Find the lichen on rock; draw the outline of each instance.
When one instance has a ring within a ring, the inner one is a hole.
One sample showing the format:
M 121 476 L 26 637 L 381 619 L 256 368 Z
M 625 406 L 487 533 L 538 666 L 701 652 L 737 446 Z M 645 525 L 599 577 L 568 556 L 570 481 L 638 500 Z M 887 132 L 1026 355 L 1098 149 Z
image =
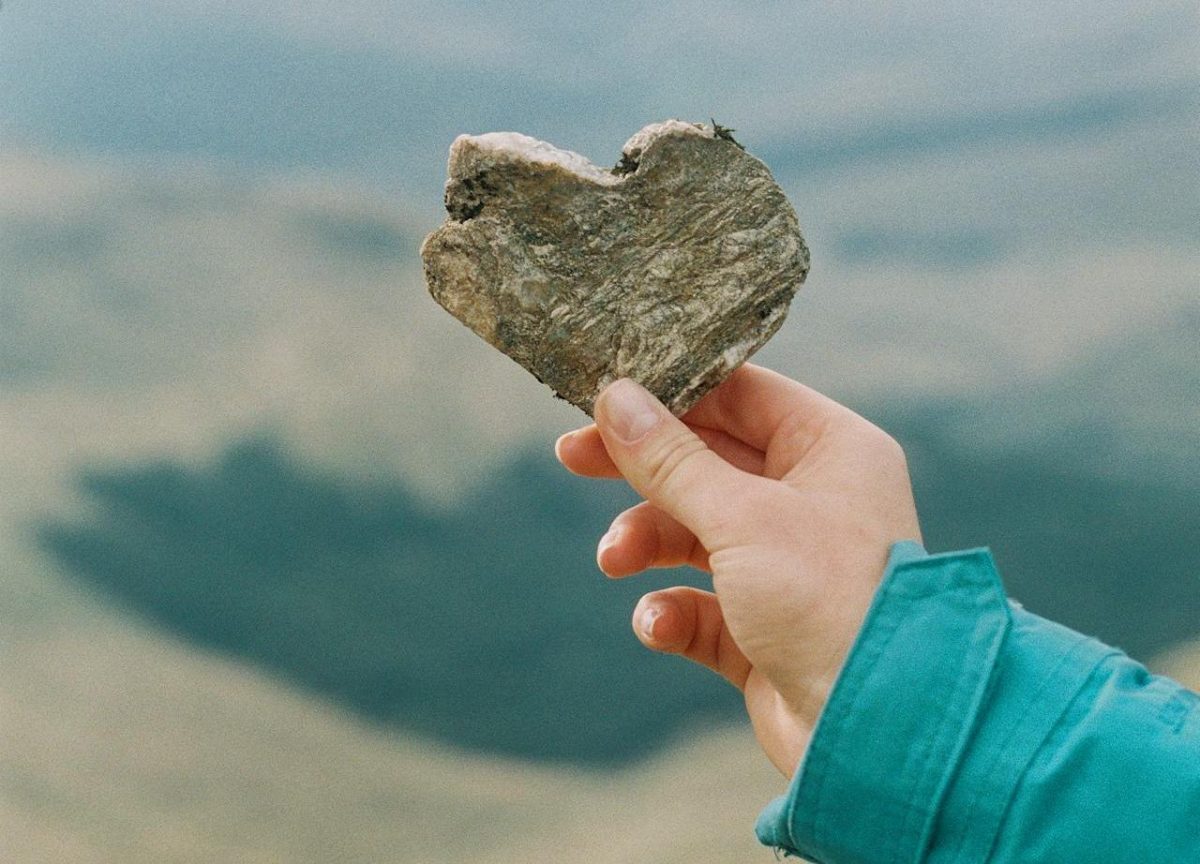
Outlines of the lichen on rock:
M 598 168 L 583 156 L 511 131 L 459 137 L 451 144 L 445 198 L 448 219 L 424 239 L 421 251 L 427 287 L 436 301 L 483 338 L 522 365 L 558 395 L 591 414 L 595 397 L 611 381 L 627 376 L 647 387 L 678 416 L 726 377 L 777 332 L 809 267 L 809 254 L 792 207 L 763 163 L 743 150 L 722 126 L 670 120 L 647 126 L 628 140 L 615 169 Z

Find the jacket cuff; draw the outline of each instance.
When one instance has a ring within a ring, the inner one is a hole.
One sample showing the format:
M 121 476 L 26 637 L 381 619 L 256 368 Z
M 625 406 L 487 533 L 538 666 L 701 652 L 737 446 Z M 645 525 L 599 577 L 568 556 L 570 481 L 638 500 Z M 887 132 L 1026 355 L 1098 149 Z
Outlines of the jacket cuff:
M 823 864 L 945 860 L 932 849 L 953 850 L 952 860 L 985 860 L 1011 792 L 1034 754 L 1100 660 L 1113 649 L 1026 612 L 1007 600 L 989 550 L 983 548 L 929 556 L 918 543 L 906 541 L 893 545 L 881 585 L 816 726 L 811 743 L 786 794 L 770 803 L 760 814 L 756 829 L 760 842 Z
M 1012 617 L 987 549 L 929 556 L 918 543 L 907 541 L 892 546 L 884 577 L 813 734 L 813 738 L 787 794 L 768 805 L 755 827 L 761 842 L 818 862 L 917 860 L 948 781 L 971 730 L 969 722 L 984 699 L 995 663 Z
M 945 788 L 971 731 L 971 723 L 985 697 L 997 657 L 1012 618 L 988 551 L 981 549 L 931 556 L 916 542 L 906 541 L 892 545 L 883 580 L 814 731 L 813 738 L 787 794 L 768 805 L 755 826 L 760 842 L 818 862 L 915 860 L 924 846 Z

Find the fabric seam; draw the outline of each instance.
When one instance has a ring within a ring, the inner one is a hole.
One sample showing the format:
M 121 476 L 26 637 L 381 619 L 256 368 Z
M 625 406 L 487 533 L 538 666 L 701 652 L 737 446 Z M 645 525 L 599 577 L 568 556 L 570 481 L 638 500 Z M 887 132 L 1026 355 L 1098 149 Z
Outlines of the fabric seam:
M 1030 750 L 1016 776 L 1016 781 L 1006 792 L 1003 805 L 996 810 L 992 834 L 987 843 L 988 853 L 984 861 L 990 861 L 995 850 L 996 840 L 1002 829 L 1008 812 L 1029 766 L 1051 737 L 1058 732 L 1065 718 L 1104 662 L 1114 656 L 1119 656 L 1121 652 L 1112 648 L 1094 661 L 1063 703 L 1054 721 Z M 1039 688 L 1036 699 L 1041 697 L 1062 669 L 1082 653 L 1092 640 L 1086 637 L 1077 641 L 1067 652 Z M 985 784 L 991 782 L 1011 744 L 1012 738 L 1020 727 L 1018 723 L 1005 741 L 985 778 Z M 952 862 L 963 861 L 962 852 L 968 838 L 964 835 L 961 839 Z M 978 794 L 972 808 L 972 815 L 977 810 Z
M 924 763 L 917 782 L 911 789 L 908 809 L 899 834 L 908 842 L 913 813 L 925 811 L 918 804 L 919 799 L 933 797 L 923 791 L 929 788 L 930 779 L 938 768 L 945 767 L 935 755 L 954 747 L 949 734 L 961 724 L 963 708 L 970 704 L 971 696 L 978 694 L 982 683 L 989 679 L 994 667 L 995 658 L 1009 630 L 1006 616 L 998 636 L 992 633 L 987 645 L 987 655 L 993 659 L 986 669 L 979 670 L 964 664 L 935 732 L 924 749 L 922 756 Z M 994 570 L 989 564 L 989 572 L 983 579 L 974 579 L 958 587 L 982 588 L 986 593 L 981 596 L 983 611 L 977 620 L 982 620 L 984 614 L 1004 601 L 1003 591 L 998 587 Z M 915 834 L 907 844 L 914 849 L 913 861 L 919 861 L 924 852 L 922 825 L 918 824 Z M 891 858 L 894 862 L 899 860 L 901 849 L 897 846 Z M 998 609 L 1003 618 L 1006 609 Z M 952 748 L 946 755 L 953 755 Z M 969 721 L 974 724 L 975 715 Z

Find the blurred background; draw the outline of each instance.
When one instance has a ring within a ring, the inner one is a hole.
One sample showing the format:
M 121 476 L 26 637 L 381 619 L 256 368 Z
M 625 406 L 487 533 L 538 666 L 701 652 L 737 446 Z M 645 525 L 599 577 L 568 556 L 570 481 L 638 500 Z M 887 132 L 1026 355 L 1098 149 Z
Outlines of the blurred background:
M 667 116 L 726 124 L 772 170 L 794 204 L 812 249 L 813 269 L 783 330 L 755 360 L 814 385 L 891 430 L 907 446 L 929 548 L 991 545 L 1011 594 L 1032 609 L 1117 645 L 1157 669 L 1200 684 L 1200 109 L 1200 15 L 1194 2 L 941 4 L 420 2 L 277 0 L 71 2 L 7 0 L 0 11 L 0 840 L 0 858 L 14 862 L 588 862 L 772 860 L 752 837 L 756 812 L 786 785 L 756 750 L 734 693 L 680 659 L 645 653 L 630 633 L 627 616 L 643 590 L 698 576 L 676 572 L 612 584 L 593 567 L 594 543 L 631 495 L 619 485 L 574 479 L 553 462 L 552 441 L 586 419 L 435 306 L 424 290 L 416 248 L 440 221 L 446 150 L 456 134 L 515 129 L 613 165 L 628 135 Z

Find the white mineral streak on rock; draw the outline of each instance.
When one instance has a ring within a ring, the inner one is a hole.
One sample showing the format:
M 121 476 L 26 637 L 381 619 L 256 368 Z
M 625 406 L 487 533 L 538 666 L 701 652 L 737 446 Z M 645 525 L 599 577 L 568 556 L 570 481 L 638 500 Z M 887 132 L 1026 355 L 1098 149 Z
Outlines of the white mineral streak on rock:
M 669 134 L 687 134 L 713 138 L 715 133 L 713 127 L 707 127 L 702 124 L 691 123 L 675 119 L 671 119 L 648 125 L 628 139 L 621 150 L 623 154 L 635 158 L 655 140 Z
M 808 272 L 809 256 L 794 212 L 764 164 L 747 153 L 721 127 L 670 120 L 647 126 L 626 141 L 619 165 L 607 171 L 578 154 L 511 131 L 458 137 L 451 146 L 445 198 L 449 219 L 425 239 L 421 251 L 428 288 L 438 303 L 573 404 L 590 414 L 598 391 L 618 377 L 630 376 L 651 390 L 674 412 L 680 415 L 765 343 L 784 321 L 790 300 Z
M 615 185 L 621 178 L 604 169 L 598 167 L 582 155 L 573 151 L 558 148 L 548 143 L 517 132 L 492 132 L 474 136 L 460 134 L 451 145 L 449 164 L 453 165 L 456 159 L 463 159 L 467 150 L 473 148 L 495 161 L 523 162 L 557 166 L 570 173 L 603 185 Z

